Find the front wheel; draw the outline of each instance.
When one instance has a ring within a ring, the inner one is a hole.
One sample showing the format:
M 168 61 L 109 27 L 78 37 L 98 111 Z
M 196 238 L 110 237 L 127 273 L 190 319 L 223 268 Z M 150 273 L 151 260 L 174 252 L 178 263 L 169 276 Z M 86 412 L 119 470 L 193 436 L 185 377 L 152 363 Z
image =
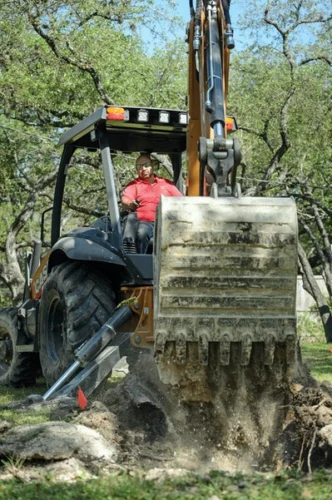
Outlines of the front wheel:
M 35 384 L 35 376 L 38 366 L 38 360 L 35 353 L 27 352 L 17 352 L 16 348 L 18 337 L 18 327 L 17 308 L 8 308 L 0 311 L 0 385 L 18 387 L 29 386 Z
M 74 351 L 85 341 L 98 331 L 111 315 L 116 305 L 114 292 L 109 280 L 98 272 L 90 269 L 86 264 L 77 262 L 66 262 L 53 269 L 44 286 L 40 306 L 40 321 L 39 325 L 40 337 L 40 361 L 44 377 L 48 384 L 52 385 L 74 361 Z

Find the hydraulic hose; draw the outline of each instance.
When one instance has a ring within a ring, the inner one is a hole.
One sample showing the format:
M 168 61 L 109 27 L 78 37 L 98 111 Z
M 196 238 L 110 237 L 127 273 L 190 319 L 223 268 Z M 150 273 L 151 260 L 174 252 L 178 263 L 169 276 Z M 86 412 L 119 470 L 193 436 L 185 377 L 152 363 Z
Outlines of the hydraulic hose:
M 193 0 L 189 0 L 189 4 L 191 17 L 194 17 L 195 13 L 195 11 L 193 5 Z
M 231 24 L 230 12 L 230 8 L 231 0 L 222 0 L 222 5 L 223 7 L 226 24 Z
M 235 46 L 233 35 L 233 30 L 231 24 L 230 12 L 230 8 L 231 0 L 222 0 L 222 3 L 224 14 L 226 25 L 225 39 L 226 45 L 228 49 L 233 49 Z
M 195 52 L 199 51 L 201 32 L 201 12 L 202 4 L 201 0 L 197 0 L 196 2 L 196 6 L 194 24 L 194 28 L 193 47 Z
M 208 30 L 207 37 L 208 35 L 207 53 L 206 57 L 208 62 L 207 66 L 208 84 L 209 85 L 206 96 L 206 109 L 211 115 L 211 119 L 210 123 L 214 130 L 215 137 L 224 137 L 225 111 L 224 106 L 223 73 L 221 49 L 220 36 L 216 9 L 210 3 L 207 8 Z

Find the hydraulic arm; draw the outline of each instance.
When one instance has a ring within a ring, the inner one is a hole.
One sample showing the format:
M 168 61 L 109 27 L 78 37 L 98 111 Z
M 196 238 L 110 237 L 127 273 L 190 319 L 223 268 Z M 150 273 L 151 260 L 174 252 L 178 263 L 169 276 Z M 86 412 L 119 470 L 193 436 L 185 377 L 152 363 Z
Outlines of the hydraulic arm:
M 229 65 L 229 52 L 234 46 L 234 42 L 229 9 L 229 2 L 225 0 L 197 0 L 195 11 L 191 5 L 192 16 L 189 31 L 189 125 L 187 142 L 189 163 L 189 195 L 204 195 L 206 183 L 213 185 L 211 192 L 213 196 L 235 195 L 236 168 L 242 159 L 237 139 L 227 139 L 227 120 L 226 113 Z M 199 154 L 196 162 L 191 160 L 197 153 L 197 143 L 199 147 Z M 197 170 L 197 160 L 200 164 Z
M 189 119 L 187 134 L 188 172 L 188 198 L 162 198 L 158 211 L 154 282 L 154 328 L 155 350 L 160 378 L 166 383 L 180 388 L 182 399 L 194 401 L 211 401 L 220 380 L 228 380 L 230 385 L 237 379 L 250 379 L 256 368 L 269 379 L 271 373 L 281 361 L 281 371 L 286 377 L 295 360 L 296 322 L 295 309 L 297 269 L 297 217 L 295 202 L 288 198 L 261 198 L 241 197 L 236 181 L 236 169 L 242 159 L 237 138 L 229 138 L 227 134 L 230 123 L 226 113 L 230 51 L 234 46 L 228 0 L 197 0 L 195 7 L 191 1 L 191 21 L 189 29 Z

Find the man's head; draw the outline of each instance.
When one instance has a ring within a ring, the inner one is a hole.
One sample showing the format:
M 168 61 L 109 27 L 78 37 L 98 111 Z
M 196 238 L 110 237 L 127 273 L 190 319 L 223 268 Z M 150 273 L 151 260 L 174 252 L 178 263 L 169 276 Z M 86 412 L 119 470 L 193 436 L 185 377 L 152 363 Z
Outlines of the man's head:
M 137 158 L 136 163 L 136 167 L 139 178 L 146 180 L 153 179 L 153 166 L 152 161 L 149 155 L 147 154 L 142 154 Z

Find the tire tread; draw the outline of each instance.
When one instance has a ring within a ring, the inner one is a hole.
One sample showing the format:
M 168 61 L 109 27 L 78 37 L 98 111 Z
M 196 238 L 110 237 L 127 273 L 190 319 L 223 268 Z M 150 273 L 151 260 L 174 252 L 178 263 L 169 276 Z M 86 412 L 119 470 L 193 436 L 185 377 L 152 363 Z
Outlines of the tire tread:
M 67 344 L 64 348 L 64 357 L 57 363 L 51 363 L 49 359 L 50 352 L 47 343 L 47 335 L 41 334 L 40 342 L 41 346 L 40 355 L 43 372 L 47 382 L 53 384 L 74 360 L 74 351 L 78 347 L 102 326 L 111 315 L 116 305 L 116 298 L 110 280 L 84 263 L 68 261 L 54 268 L 44 287 L 40 310 L 41 326 L 40 331 L 42 332 L 46 325 L 45 312 L 48 306 L 47 301 L 48 293 L 55 290 L 61 297 L 64 306 L 66 323 L 65 332 Z
M 12 339 L 13 347 L 13 356 L 12 363 L 8 370 L 3 375 L 0 371 L 0 385 L 19 387 L 30 386 L 35 384 L 36 378 L 36 374 L 38 367 L 38 362 L 36 354 L 31 352 L 25 353 L 18 353 L 14 351 L 18 335 L 18 316 L 17 318 L 18 308 L 14 307 L 10 307 L 0 311 L 0 324 L 7 323 L 8 327 L 13 331 L 10 333 Z

